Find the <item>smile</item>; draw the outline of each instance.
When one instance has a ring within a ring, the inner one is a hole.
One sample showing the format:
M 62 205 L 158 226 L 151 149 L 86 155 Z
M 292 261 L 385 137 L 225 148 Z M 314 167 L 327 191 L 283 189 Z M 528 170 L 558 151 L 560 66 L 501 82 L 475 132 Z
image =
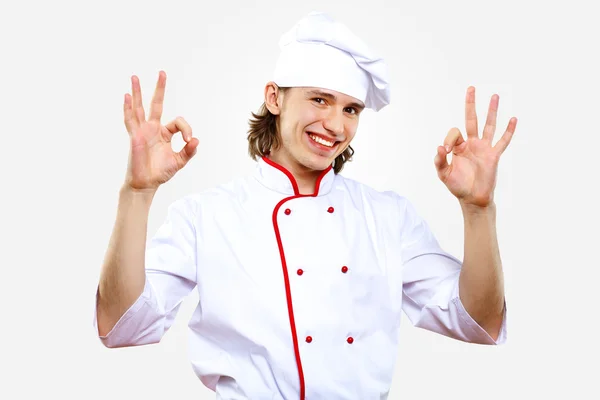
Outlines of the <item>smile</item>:
M 327 147 L 332 147 L 334 146 L 336 142 L 334 141 L 329 141 L 322 138 L 313 134 L 309 134 L 311 133 L 308 134 L 311 139 L 316 142 Z

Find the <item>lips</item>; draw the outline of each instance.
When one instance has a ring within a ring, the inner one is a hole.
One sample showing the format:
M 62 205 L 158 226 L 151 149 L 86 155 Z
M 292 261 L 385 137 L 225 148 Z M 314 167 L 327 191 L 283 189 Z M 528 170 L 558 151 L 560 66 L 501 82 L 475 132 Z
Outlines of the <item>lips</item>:
M 318 134 L 313 132 L 307 132 L 308 135 L 313 142 L 321 146 L 330 149 L 336 148 L 335 147 L 338 142 L 336 140 L 323 135 Z

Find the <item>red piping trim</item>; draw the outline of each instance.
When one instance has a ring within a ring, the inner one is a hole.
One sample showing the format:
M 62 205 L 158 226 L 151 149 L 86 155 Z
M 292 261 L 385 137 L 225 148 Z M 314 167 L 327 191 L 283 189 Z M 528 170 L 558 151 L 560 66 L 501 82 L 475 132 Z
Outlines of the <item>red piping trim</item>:
M 303 195 L 299 194 L 298 186 L 296 180 L 290 172 L 282 166 L 264 157 L 265 162 L 286 174 L 290 180 L 294 189 L 294 195 L 283 199 L 274 208 L 272 217 L 273 225 L 281 260 L 285 286 L 288 311 L 291 331 L 300 384 L 300 400 L 305 400 L 305 382 L 300 354 L 299 345 L 296 327 L 293 309 L 293 304 L 289 278 L 287 264 L 277 219 L 278 212 L 283 204 L 290 200 L 302 197 L 317 197 L 322 179 L 328 173 L 332 166 L 330 166 L 321 173 L 316 182 L 314 194 L 310 195 Z
M 304 400 L 305 394 L 305 384 L 303 370 L 300 356 L 297 333 L 296 329 L 291 292 L 287 266 L 286 260 L 277 220 L 278 211 L 283 204 L 289 200 L 296 198 L 298 196 L 293 196 L 282 199 L 275 207 L 273 213 L 273 224 L 281 260 L 285 285 L 287 305 L 295 355 L 300 384 L 300 400 Z
M 291 182 L 294 190 L 294 195 L 298 196 L 300 194 L 297 182 L 292 174 L 285 168 L 266 157 L 263 157 L 263 160 L 268 164 L 286 174 L 288 178 Z M 317 189 L 318 187 L 318 182 L 317 184 Z

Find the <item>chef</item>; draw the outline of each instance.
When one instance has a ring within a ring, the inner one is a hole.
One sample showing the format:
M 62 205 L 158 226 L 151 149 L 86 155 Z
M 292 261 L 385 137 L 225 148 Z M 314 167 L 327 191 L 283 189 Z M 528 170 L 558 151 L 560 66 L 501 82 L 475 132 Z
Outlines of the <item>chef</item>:
M 155 191 L 193 158 L 199 143 L 182 117 L 164 125 L 160 122 L 167 75 L 160 73 L 148 116 L 143 109 L 139 80 L 132 76 L 132 93 L 124 96 L 124 117 L 131 144 L 126 179 L 120 191 L 116 221 L 102 269 L 97 293 L 94 323 L 103 344 L 111 348 L 158 343 L 173 322 L 182 300 L 194 289 L 200 298 L 190 322 L 190 359 L 197 377 L 221 399 L 383 399 L 388 397 L 396 357 L 402 311 L 414 325 L 461 341 L 494 345 L 506 341 L 506 315 L 502 271 L 496 235 L 493 194 L 499 157 L 509 144 L 517 122 L 513 117 L 499 142 L 492 147 L 499 98 L 493 95 L 482 136 L 478 135 L 473 88 L 468 88 L 466 100 L 466 139 L 457 128 L 451 129 L 433 160 L 440 179 L 459 200 L 464 218 L 465 251 L 463 262 L 441 249 L 431 230 L 408 199 L 391 191 L 381 192 L 343 176 L 340 171 L 353 152 L 350 146 L 364 108 L 378 111 L 390 102 L 390 92 L 385 62 L 346 27 L 326 14 L 313 12 L 298 22 L 280 41 L 281 52 L 272 81 L 265 86 L 263 108 L 250 120 L 249 152 L 257 160 L 254 172 L 228 183 L 178 199 L 169 208 L 167 218 L 147 243 L 146 234 L 149 210 Z M 172 150 L 170 140 L 179 131 L 187 144 L 179 153 Z M 448 153 L 454 154 L 451 165 L 446 161 Z

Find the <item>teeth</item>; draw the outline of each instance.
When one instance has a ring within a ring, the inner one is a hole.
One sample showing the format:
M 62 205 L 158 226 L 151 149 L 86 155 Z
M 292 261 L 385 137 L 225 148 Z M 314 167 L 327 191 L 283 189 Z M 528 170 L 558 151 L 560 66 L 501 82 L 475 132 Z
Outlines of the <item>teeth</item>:
M 310 134 L 309 136 L 316 142 L 326 146 L 329 147 L 333 147 L 333 146 L 335 142 L 331 142 L 314 135 Z

